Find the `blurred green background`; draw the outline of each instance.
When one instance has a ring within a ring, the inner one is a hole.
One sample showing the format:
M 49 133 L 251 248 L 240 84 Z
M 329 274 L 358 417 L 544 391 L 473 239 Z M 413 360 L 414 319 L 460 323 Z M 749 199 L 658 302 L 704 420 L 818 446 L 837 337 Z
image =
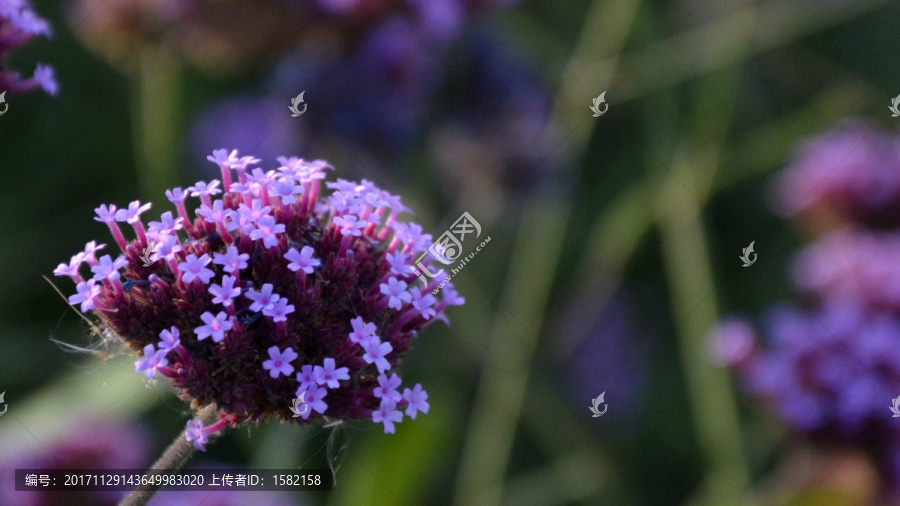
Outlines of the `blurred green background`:
M 468 210 L 493 239 L 454 282 L 468 303 L 449 312 L 452 326 L 434 325 L 421 335 L 404 362 L 404 376 L 427 387 L 432 411 L 387 436 L 372 423 L 356 422 L 340 430 L 303 430 L 275 423 L 230 432 L 195 461 L 259 467 L 322 467 L 332 456 L 339 464 L 335 491 L 300 495 L 303 504 L 785 504 L 855 504 L 829 483 L 774 501 L 772 475 L 788 444 L 784 430 L 766 414 L 738 399 L 727 373 L 706 361 L 707 330 L 724 312 L 755 312 L 792 294 L 784 280 L 787 261 L 800 239 L 766 207 L 768 175 L 784 166 L 795 143 L 849 116 L 871 116 L 887 125 L 892 121 L 885 108 L 899 89 L 897 2 L 812 0 L 643 2 L 574 0 L 568 2 L 528 1 L 479 13 L 447 47 L 448 62 L 466 61 L 474 26 L 497 35 L 532 62 L 548 99 L 548 116 L 537 137 L 519 140 L 536 148 L 526 164 L 498 161 L 501 175 L 480 173 L 478 156 L 448 147 L 469 169 L 453 175 L 434 167 L 433 145 L 447 140 L 428 127 L 396 156 L 367 158 L 355 144 L 337 142 L 286 155 L 329 158 L 342 178 L 369 178 L 402 197 L 435 236 Z M 8 63 L 29 70 L 37 60 L 54 65 L 62 90 L 56 99 L 37 92 L 9 97 L 9 110 L 0 120 L 0 345 L 0 388 L 10 409 L 0 420 L 0 456 L 41 451 L 68 432 L 92 430 L 79 422 L 94 417 L 149 427 L 153 459 L 181 430 L 189 412 L 164 383 L 147 387 L 126 355 L 101 360 L 53 342 L 90 347 L 90 329 L 43 278 L 91 239 L 109 243 L 107 228 L 91 219 L 97 205 L 151 199 L 154 217 L 169 207 L 159 190 L 217 176 L 213 166 L 195 157 L 186 135 L 207 107 L 232 95 L 265 90 L 279 67 L 277 52 L 221 72 L 137 50 L 116 63 L 87 47 L 72 28 L 79 20 L 66 3 L 39 0 L 34 6 L 56 29 L 53 40 L 37 40 L 16 51 Z M 444 72 L 427 104 L 423 125 L 439 124 L 470 92 L 454 72 Z M 308 93 L 310 115 L 289 119 L 290 94 L 282 95 L 282 119 L 316 130 L 316 95 Z M 737 256 L 753 240 L 761 261 L 742 270 Z M 590 117 L 591 99 L 606 90 L 610 106 L 603 117 Z M 604 390 L 609 411 L 593 419 L 587 406 Z M 345 450 L 330 456 L 329 437 Z M 67 295 L 74 290 L 66 280 L 55 281 Z

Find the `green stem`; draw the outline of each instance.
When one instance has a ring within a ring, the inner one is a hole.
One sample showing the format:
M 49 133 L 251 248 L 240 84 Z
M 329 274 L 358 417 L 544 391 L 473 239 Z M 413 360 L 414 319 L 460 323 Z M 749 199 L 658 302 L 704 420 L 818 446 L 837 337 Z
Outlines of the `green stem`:
M 562 244 L 562 238 L 571 208 L 559 200 L 541 201 L 532 200 L 526 209 L 520 226 L 502 299 L 500 313 L 490 334 L 481 383 L 475 399 L 473 411 L 463 448 L 455 497 L 455 503 L 465 505 L 498 504 L 502 499 L 504 478 L 517 426 L 524 406 L 530 367 L 540 334 L 547 302 Z
M 165 48 L 145 47 L 139 53 L 132 97 L 131 111 L 138 180 L 143 198 L 147 200 L 158 199 L 163 195 L 165 190 L 178 185 L 178 177 L 176 156 L 180 122 L 178 112 L 180 104 L 180 65 Z
M 164 475 L 184 467 L 196 451 L 192 443 L 186 440 L 186 428 L 165 451 L 149 470 L 146 476 Z M 153 485 L 133 490 L 118 506 L 143 506 L 147 504 L 159 489 L 161 485 Z M 218 411 L 214 405 L 210 405 L 199 412 L 196 416 L 207 426 L 219 418 Z M 213 436 L 209 435 L 211 441 Z

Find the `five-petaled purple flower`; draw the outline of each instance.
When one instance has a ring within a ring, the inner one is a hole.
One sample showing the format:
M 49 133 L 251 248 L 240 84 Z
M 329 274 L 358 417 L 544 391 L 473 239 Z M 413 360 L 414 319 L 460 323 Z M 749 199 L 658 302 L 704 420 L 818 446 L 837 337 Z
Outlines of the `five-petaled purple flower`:
M 165 357 L 167 351 L 163 350 L 155 350 L 154 344 L 149 344 L 143 348 L 144 356 L 135 362 L 135 372 L 143 372 L 146 378 L 152 378 L 156 373 L 158 368 L 165 367 L 169 364 Z
M 290 270 L 295 271 L 301 270 L 306 274 L 312 274 L 315 268 L 321 265 L 321 261 L 313 257 L 314 250 L 309 246 L 304 246 L 300 252 L 291 247 L 283 257 L 291 262 L 287 266 Z
M 179 271 L 183 273 L 182 280 L 186 283 L 191 283 L 197 278 L 204 284 L 208 284 L 210 280 L 216 273 L 205 267 L 212 261 L 208 253 L 198 257 L 194 254 L 189 254 L 185 259 L 185 261 L 178 264 Z
M 389 398 L 382 398 L 378 410 L 373 411 L 371 416 L 374 423 L 384 423 L 384 434 L 395 434 L 395 427 L 394 423 L 398 423 L 402 421 L 403 417 L 403 413 L 396 409 L 397 403 Z
M 290 376 L 293 372 L 294 368 L 290 363 L 298 357 L 297 353 L 293 349 L 289 347 L 282 352 L 278 346 L 273 346 L 268 349 L 270 359 L 263 362 L 263 369 L 268 370 L 272 379 L 276 378 L 280 375 Z
M 195 328 L 194 330 L 198 340 L 202 340 L 212 336 L 213 342 L 221 342 L 225 337 L 225 333 L 233 328 L 233 325 L 227 314 L 223 310 L 216 315 L 209 312 L 202 313 L 201 318 L 206 325 Z
M 413 389 L 405 388 L 403 394 L 403 399 L 408 402 L 405 414 L 411 419 L 415 420 L 417 415 L 417 411 L 426 414 L 428 413 L 430 407 L 427 401 L 428 395 L 426 391 L 422 389 L 422 385 L 417 383 Z
M 339 380 L 349 380 L 350 378 L 348 373 L 349 369 L 347 367 L 335 368 L 335 358 L 326 357 L 323 361 L 323 365 L 314 367 L 315 382 L 319 385 L 327 384 L 327 388 L 333 389 L 340 387 Z
M 195 448 L 201 451 L 205 451 L 205 445 L 208 441 L 208 436 L 205 430 L 202 420 L 191 420 L 186 423 L 185 437 L 188 442 L 192 442 Z

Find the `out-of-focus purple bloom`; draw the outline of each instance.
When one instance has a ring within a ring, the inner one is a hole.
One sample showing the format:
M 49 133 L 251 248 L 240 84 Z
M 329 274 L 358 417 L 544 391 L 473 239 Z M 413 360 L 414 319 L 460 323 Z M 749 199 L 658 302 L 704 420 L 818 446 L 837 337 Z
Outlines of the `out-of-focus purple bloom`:
M 860 120 L 850 120 L 825 133 L 809 139 L 800 146 L 791 163 L 776 179 L 773 189 L 775 209 L 783 216 L 790 217 L 802 213 L 811 219 L 847 219 L 874 225 L 900 225 L 900 140 L 887 135 L 876 123 Z
M 41 36 L 50 37 L 52 33 L 49 23 L 36 13 L 28 0 L 0 0 L 0 62 L 6 62 L 10 51 L 27 43 L 35 37 Z M 59 87 L 54 75 L 54 70 L 49 66 L 38 63 L 32 77 L 23 79 L 18 73 L 7 69 L 4 63 L 0 63 L 0 92 L 10 91 L 17 92 L 24 92 L 39 87 L 52 96 L 57 95 Z
M 150 435 L 140 423 L 119 424 L 100 419 L 86 420 L 67 420 L 68 431 L 55 440 L 42 437 L 43 446 L 35 442 L 32 448 L 5 448 L 0 457 L 0 482 L 8 485 L 0 486 L 0 504 L 20 506 L 69 506 L 73 505 L 116 506 L 128 492 L 115 491 L 95 492 L 44 492 L 39 489 L 17 492 L 13 486 L 15 469 L 47 469 L 51 468 L 72 469 L 139 469 L 147 466 L 150 458 Z
M 859 228 L 846 228 L 832 232 L 808 246 L 799 253 L 793 263 L 792 276 L 798 290 L 819 300 L 832 299 L 864 302 L 871 306 L 900 311 L 900 263 L 897 259 L 900 254 L 900 232 L 872 232 Z
M 185 438 L 188 442 L 192 442 L 195 448 L 201 451 L 205 451 L 205 445 L 208 441 L 208 436 L 204 430 L 204 424 L 202 420 L 189 420 L 186 425 Z
M 847 438 L 862 438 L 874 427 L 890 420 L 885 411 L 895 393 L 896 382 L 900 376 L 900 317 L 894 314 L 868 309 L 858 303 L 846 302 L 831 302 L 811 311 L 783 307 L 772 310 L 766 318 L 767 347 L 753 350 L 752 355 L 737 364 L 737 372 L 750 393 L 766 398 L 781 418 L 797 430 L 813 434 L 839 434 Z
M 305 123 L 301 121 L 284 121 L 285 115 L 289 115 L 286 104 L 289 97 L 265 97 L 240 95 L 213 104 L 202 111 L 193 123 L 187 140 L 191 155 L 191 160 L 199 160 L 206 155 L 210 146 L 232 146 L 242 153 L 252 152 L 265 160 L 271 160 L 283 153 L 307 151 Z M 196 165 L 197 174 L 209 174 L 208 165 Z
M 650 330 L 637 325 L 632 316 L 634 310 L 632 298 L 625 290 L 613 295 L 602 309 L 598 310 L 593 294 L 574 301 L 558 322 L 555 334 L 561 336 L 558 345 L 562 361 L 558 377 L 561 389 L 572 397 L 572 401 L 578 410 L 586 409 L 592 399 L 606 391 L 606 401 L 615 404 L 618 415 L 627 419 L 635 416 L 640 411 L 648 372 L 646 346 L 641 338 L 645 332 Z

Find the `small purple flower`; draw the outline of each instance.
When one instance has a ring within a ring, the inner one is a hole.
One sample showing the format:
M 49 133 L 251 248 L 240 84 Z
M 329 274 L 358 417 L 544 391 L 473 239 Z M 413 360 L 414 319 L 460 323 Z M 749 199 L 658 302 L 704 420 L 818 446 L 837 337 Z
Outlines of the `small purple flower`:
M 255 302 L 250 305 L 250 310 L 256 312 L 274 309 L 276 303 L 280 298 L 279 294 L 273 294 L 273 285 L 270 283 L 265 283 L 259 291 L 252 289 L 246 290 L 245 297 Z
M 178 328 L 173 325 L 169 330 L 163 329 L 159 335 L 161 339 L 158 345 L 159 349 L 167 354 L 172 351 L 180 345 L 180 332 Z
M 229 153 L 227 149 L 217 149 L 219 150 L 214 150 L 211 156 L 207 156 L 207 159 L 222 168 L 231 168 L 238 160 L 237 156 L 238 152 L 237 150 L 233 150 Z
M 396 409 L 396 402 L 388 398 L 382 398 L 379 409 L 372 412 L 372 419 L 374 423 L 384 423 L 384 434 L 395 434 L 395 427 L 394 423 L 398 423 L 402 421 L 403 417 L 403 413 Z
M 116 205 L 110 205 L 108 206 L 104 204 L 95 209 L 96 216 L 93 220 L 109 224 L 115 223 L 116 219 Z
M 144 347 L 143 352 L 144 356 L 135 362 L 135 372 L 143 372 L 146 378 L 151 378 L 155 376 L 158 368 L 167 366 L 169 361 L 165 358 L 166 352 L 165 350 L 155 350 L 154 344 L 149 344 Z
M 210 280 L 214 275 L 214 272 L 206 267 L 212 260 L 207 253 L 198 258 L 195 254 L 190 254 L 185 259 L 185 261 L 178 264 L 178 270 L 183 273 L 182 280 L 185 283 L 191 283 L 197 278 L 204 284 L 208 284 Z
M 148 233 L 160 235 L 170 235 L 183 228 L 183 218 L 174 218 L 172 212 L 166 211 L 161 216 L 161 221 L 158 222 L 154 221 L 149 222 L 148 227 Z
M 97 245 L 95 241 L 87 242 L 83 251 L 83 260 L 90 263 L 96 261 L 96 253 L 106 247 L 106 244 Z
M 293 204 L 297 202 L 295 195 L 302 194 L 304 190 L 302 186 L 295 185 L 291 180 L 283 180 L 274 183 L 273 188 L 273 195 L 280 198 L 283 205 Z
M 430 408 L 430 407 L 427 401 L 428 395 L 426 391 L 422 389 L 421 384 L 416 384 L 412 390 L 408 388 L 404 389 L 402 398 L 407 401 L 406 415 L 415 421 L 418 412 L 422 412 L 423 414 L 427 414 Z
M 418 287 L 413 287 L 410 291 L 413 307 L 418 310 L 423 318 L 427 320 L 437 314 L 433 307 L 437 301 L 430 293 L 425 293 Z
M 155 244 L 153 249 L 153 253 L 150 258 L 153 262 L 163 259 L 171 261 L 175 260 L 175 254 L 183 250 L 182 246 L 177 236 L 173 235 L 167 235 L 158 240 Z
M 401 385 L 401 380 L 397 374 L 392 374 L 389 379 L 385 374 L 380 374 L 378 377 L 379 386 L 374 389 L 373 394 L 375 397 L 391 399 L 396 402 L 400 402 L 403 398 L 397 389 Z
M 233 246 L 227 246 L 225 254 L 215 253 L 214 256 L 213 263 L 223 266 L 223 270 L 228 273 L 234 274 L 238 271 L 247 267 L 248 266 L 249 254 L 239 254 L 237 247 Z
M 308 274 L 312 274 L 315 268 L 321 265 L 321 261 L 313 257 L 314 249 L 309 246 L 304 246 L 300 252 L 293 248 L 290 248 L 287 253 L 285 253 L 284 258 L 290 261 L 287 267 L 293 271 L 303 270 L 304 273 Z
M 398 275 L 405 275 L 409 273 L 409 265 L 407 261 L 409 257 L 405 254 L 400 252 L 395 252 L 393 253 L 388 253 L 385 257 L 391 267 L 391 274 Z
M 315 377 L 315 382 L 319 385 L 326 384 L 328 388 L 334 389 L 340 387 L 339 380 L 349 380 L 349 369 L 345 367 L 335 369 L 335 358 L 326 357 L 323 362 L 323 366 L 315 366 L 313 374 Z
M 49 22 L 38 15 L 27 0 L 2 0 L 0 4 L 0 28 L 2 28 L 2 42 L 0 42 L 0 60 L 7 61 L 10 50 L 25 44 L 35 37 L 39 36 L 50 37 L 52 32 Z M 0 90 L 18 92 L 25 92 L 40 87 L 51 96 L 55 96 L 58 92 L 58 85 L 55 78 L 53 69 L 46 65 L 38 63 L 30 79 L 22 79 L 18 72 L 8 70 L 5 66 L 0 75 Z
M 210 197 L 222 192 L 218 189 L 219 181 L 214 180 L 209 183 L 203 181 L 199 181 L 193 186 L 189 187 L 186 189 L 192 197 Z
M 377 336 L 371 336 L 361 343 L 365 351 L 363 358 L 368 364 L 375 363 L 380 374 L 392 368 L 385 356 L 393 350 L 392 345 L 388 342 L 382 342 Z
M 140 220 L 140 215 L 150 209 L 152 205 L 150 202 L 142 206 L 139 201 L 134 201 L 129 204 L 128 209 L 121 209 L 115 212 L 115 220 L 121 222 L 126 222 L 130 224 L 134 224 Z
M 211 207 L 204 204 L 197 210 L 197 215 L 202 216 L 208 223 L 224 223 L 228 216 L 228 212 L 224 208 L 221 200 L 216 200 Z
M 301 416 L 304 420 L 308 419 L 314 409 L 317 413 L 322 414 L 326 411 L 328 407 L 327 403 L 322 399 L 327 396 L 327 389 L 323 388 L 317 388 L 314 384 L 304 391 L 306 391 L 304 402 L 308 404 L 310 408 Z
M 282 322 L 287 321 L 287 315 L 295 311 L 295 307 L 289 303 L 287 299 L 283 298 L 277 298 L 271 308 L 263 308 L 262 312 L 264 316 L 269 316 L 273 318 L 273 322 Z
M 100 286 L 96 285 L 94 279 L 89 279 L 89 280 L 78 283 L 76 288 L 77 294 L 69 296 L 68 300 L 70 304 L 74 304 L 81 303 L 81 312 L 86 312 L 95 308 L 94 299 L 100 295 Z
M 104 255 L 99 260 L 99 264 L 91 267 L 91 271 L 94 273 L 93 280 L 100 281 L 106 280 L 113 281 L 119 280 L 121 276 L 119 269 L 123 268 L 128 265 L 128 261 L 121 255 L 114 260 L 108 255 Z
M 387 283 L 382 283 L 380 286 L 381 293 L 390 297 L 389 298 L 388 307 L 395 309 L 399 311 L 402 306 L 402 302 L 411 302 L 411 294 L 406 291 L 407 285 L 404 281 L 398 281 L 395 277 L 391 277 Z
M 352 342 L 361 344 L 367 340 L 370 336 L 374 336 L 377 327 L 372 323 L 368 323 L 363 320 L 362 317 L 357 317 L 350 321 L 353 329 L 349 336 Z
M 277 234 L 284 233 L 285 229 L 285 224 L 276 224 L 275 218 L 271 216 L 266 216 L 261 218 L 257 222 L 257 228 L 250 233 L 250 238 L 254 240 L 262 239 L 264 247 L 269 248 L 276 246 L 278 243 L 278 239 Z
M 277 346 L 273 346 L 268 349 L 270 359 L 263 362 L 263 369 L 269 371 L 270 375 L 273 379 L 282 374 L 289 377 L 293 373 L 294 368 L 290 363 L 298 357 L 297 353 L 290 347 L 285 348 L 284 353 Z
M 263 206 L 263 203 L 261 199 L 254 199 L 249 207 L 243 203 L 239 205 L 238 213 L 246 217 L 250 221 L 256 222 L 265 217 L 268 216 L 271 211 L 271 206 Z
M 317 377 L 314 370 L 314 366 L 308 364 L 301 366 L 300 371 L 296 376 L 296 380 L 300 383 L 300 386 L 296 393 L 298 397 L 301 392 L 317 385 Z
M 221 342 L 225 337 L 225 333 L 233 328 L 233 325 L 227 314 L 223 310 L 216 315 L 209 312 L 202 313 L 201 318 L 205 324 L 194 329 L 199 341 L 211 336 L 214 342 Z
M 237 297 L 241 294 L 241 289 L 235 286 L 236 278 L 231 276 L 223 276 L 222 285 L 212 284 L 209 289 L 209 293 L 215 296 L 212 300 L 213 303 L 220 304 L 227 307 L 233 305 L 233 298 Z
M 168 200 L 174 204 L 178 205 L 183 204 L 187 197 L 187 193 L 180 187 L 176 187 L 171 190 L 166 190 L 165 194 Z
M 187 422 L 185 434 L 185 439 L 193 444 L 196 449 L 201 451 L 205 451 L 205 445 L 208 441 L 208 436 L 204 430 L 204 423 L 200 420 L 191 420 Z
M 67 276 L 78 281 L 80 278 L 79 269 L 84 260 L 84 253 L 79 253 L 73 256 L 72 256 L 69 263 L 60 263 L 53 272 L 55 276 Z

